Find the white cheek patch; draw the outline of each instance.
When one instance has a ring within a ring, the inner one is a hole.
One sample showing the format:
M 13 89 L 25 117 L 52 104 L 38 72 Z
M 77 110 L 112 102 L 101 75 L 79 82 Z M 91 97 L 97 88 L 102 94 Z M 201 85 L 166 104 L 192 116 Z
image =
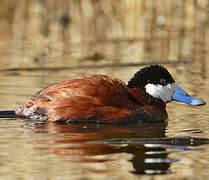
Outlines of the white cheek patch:
M 160 99 L 165 102 L 167 102 L 171 101 L 172 96 L 175 91 L 175 85 L 174 83 L 170 84 L 170 83 L 166 85 L 165 86 L 161 85 L 148 84 L 145 86 L 146 92 L 155 97 L 156 98 Z

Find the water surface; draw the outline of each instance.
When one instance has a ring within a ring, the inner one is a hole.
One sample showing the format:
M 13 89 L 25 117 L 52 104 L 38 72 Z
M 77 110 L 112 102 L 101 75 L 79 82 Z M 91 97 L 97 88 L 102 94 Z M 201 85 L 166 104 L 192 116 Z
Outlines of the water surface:
M 91 124 L 85 124 L 81 123 L 64 125 L 60 124 L 44 124 L 18 119 L 1 119 L 0 124 L 0 132 L 1 136 L 0 141 L 0 164 L 1 168 L 0 179 L 69 179 L 96 179 L 100 178 L 105 179 L 138 179 L 143 176 L 153 177 L 154 179 L 181 178 L 200 177 L 204 178 L 208 177 L 209 155 L 209 149 L 208 140 L 203 138 L 209 138 L 208 105 L 197 107 L 193 107 L 178 103 L 172 102 L 167 107 L 169 118 L 165 123 L 153 123 L 117 126 L 113 125 Z M 23 104 L 34 94 L 42 88 L 58 81 L 75 78 L 86 74 L 99 73 L 108 74 L 122 79 L 126 82 L 139 67 L 124 67 L 122 68 L 111 68 L 89 69 L 86 73 L 80 69 L 77 70 L 37 71 L 30 72 L 26 71 L 7 71 L 1 73 L 0 90 L 0 104 L 1 110 L 8 109 L 15 109 Z M 167 65 L 168 69 L 174 76 L 178 83 L 186 89 L 190 94 L 208 101 L 206 94 L 209 86 L 206 79 L 199 75 L 194 75 L 190 76 L 186 70 L 186 65 L 181 68 L 171 65 Z

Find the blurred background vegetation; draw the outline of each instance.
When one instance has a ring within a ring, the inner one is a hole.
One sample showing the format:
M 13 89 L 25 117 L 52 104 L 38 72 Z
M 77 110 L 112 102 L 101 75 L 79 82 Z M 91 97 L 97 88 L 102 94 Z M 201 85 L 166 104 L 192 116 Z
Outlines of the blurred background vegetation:
M 81 68 L 121 66 L 132 66 L 149 63 L 190 63 L 195 66 L 194 71 L 201 73 L 207 69 L 206 63 L 208 59 L 209 39 L 209 0 L 106 0 L 7 0 L 0 0 L 0 70 L 40 69 Z

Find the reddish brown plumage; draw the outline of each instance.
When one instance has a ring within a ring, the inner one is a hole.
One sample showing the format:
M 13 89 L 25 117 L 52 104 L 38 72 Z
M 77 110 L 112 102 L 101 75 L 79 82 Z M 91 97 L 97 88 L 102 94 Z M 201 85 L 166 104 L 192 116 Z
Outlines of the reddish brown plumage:
M 33 119 L 44 120 L 55 122 L 87 122 L 91 121 L 95 122 L 122 123 L 144 121 L 158 121 L 166 119 L 167 115 L 165 108 L 165 104 L 161 101 L 157 100 L 148 94 L 144 90 L 137 88 L 127 88 L 126 84 L 123 81 L 103 75 L 92 75 L 94 76 L 84 77 L 84 78 L 66 81 L 52 85 L 42 90 L 33 97 L 31 99 L 27 104 L 16 111 L 17 115 Z

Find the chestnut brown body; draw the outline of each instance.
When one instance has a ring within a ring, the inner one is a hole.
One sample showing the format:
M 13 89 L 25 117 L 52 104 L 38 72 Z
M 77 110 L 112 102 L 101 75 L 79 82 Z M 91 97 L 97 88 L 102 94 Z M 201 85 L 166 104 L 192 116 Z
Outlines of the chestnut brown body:
M 42 90 L 32 97 L 30 101 L 24 106 L 16 110 L 16 115 L 25 117 L 30 119 L 54 122 L 64 122 L 68 123 L 73 122 L 92 122 L 115 123 L 122 123 L 152 121 L 161 121 L 167 119 L 167 113 L 165 109 L 166 105 L 164 102 L 153 97 L 140 88 L 128 88 L 124 82 L 120 80 L 111 78 L 111 77 L 103 75 L 94 75 L 79 79 L 69 80 L 52 85 Z

